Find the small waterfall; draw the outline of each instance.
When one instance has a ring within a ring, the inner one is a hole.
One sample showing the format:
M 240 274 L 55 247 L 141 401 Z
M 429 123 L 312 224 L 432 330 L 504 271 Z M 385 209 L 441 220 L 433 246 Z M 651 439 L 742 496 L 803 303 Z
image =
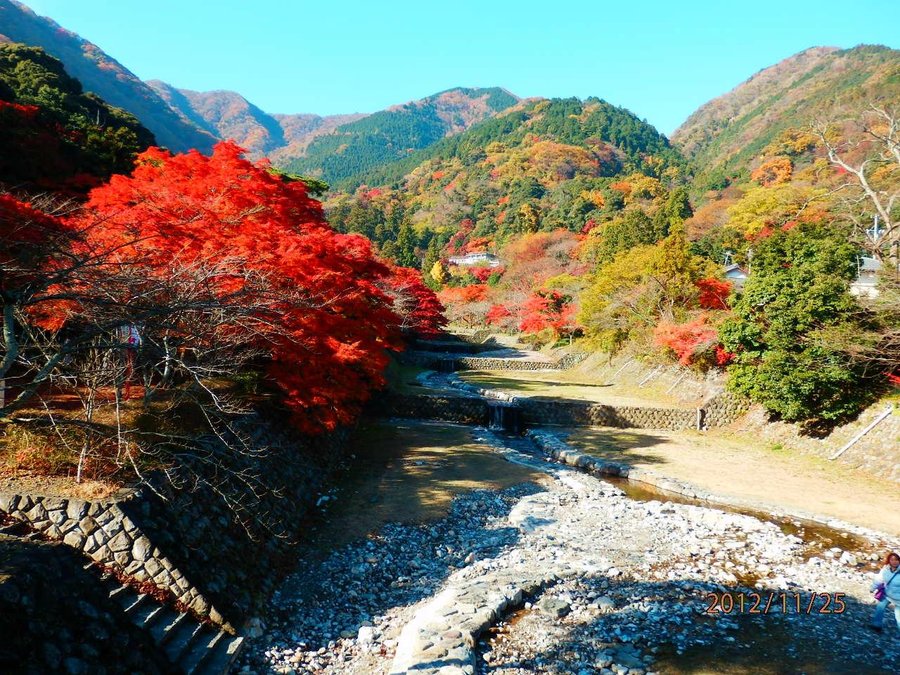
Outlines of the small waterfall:
M 508 403 L 491 401 L 487 403 L 489 428 L 493 430 L 500 430 L 518 434 L 522 432 L 522 425 L 521 410 L 518 406 Z
M 437 364 L 438 368 L 437 367 L 438 372 L 448 373 L 452 373 L 456 371 L 456 358 L 441 358 Z

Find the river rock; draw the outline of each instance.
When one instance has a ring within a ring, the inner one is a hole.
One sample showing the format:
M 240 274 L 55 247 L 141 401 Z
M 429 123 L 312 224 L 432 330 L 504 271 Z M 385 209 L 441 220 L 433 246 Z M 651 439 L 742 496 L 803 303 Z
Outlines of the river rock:
M 571 609 L 571 604 L 559 598 L 551 597 L 543 597 L 537 604 L 537 609 L 544 614 L 548 616 L 559 618 L 568 614 Z

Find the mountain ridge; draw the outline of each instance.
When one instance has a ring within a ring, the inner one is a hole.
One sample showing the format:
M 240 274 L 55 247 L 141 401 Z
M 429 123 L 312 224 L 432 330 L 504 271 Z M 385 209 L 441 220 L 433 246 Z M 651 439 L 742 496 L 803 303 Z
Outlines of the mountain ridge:
M 879 45 L 860 45 L 849 49 L 833 47 L 811 47 L 761 70 L 728 92 L 705 103 L 687 118 L 672 135 L 672 142 L 701 169 L 698 176 L 708 187 L 723 187 L 733 175 L 746 170 L 747 163 L 786 130 L 807 127 L 816 119 L 832 119 L 857 113 L 870 102 L 900 100 L 900 51 Z
M 361 113 L 354 113 L 324 116 L 312 113 L 274 114 L 264 111 L 238 92 L 223 89 L 219 90 L 199 91 L 176 87 L 160 80 L 150 80 L 146 83 L 177 113 L 187 121 L 198 126 L 219 138 L 233 140 L 255 158 L 267 156 L 277 163 L 282 157 L 285 161 L 300 154 L 315 136 L 328 133 L 341 124 L 352 122 L 365 116 Z
M 517 104 L 520 99 L 501 87 L 479 88 L 456 87 L 424 98 L 396 105 L 353 122 L 339 126 L 330 134 L 315 138 L 310 144 L 305 155 L 288 164 L 290 170 L 318 177 L 330 183 L 339 183 L 349 179 L 353 176 L 403 158 L 411 153 L 434 144 L 444 138 L 461 132 Z
M 50 18 L 41 16 L 26 6 L 14 0 L 0 0 L 0 40 L 40 47 L 62 62 L 69 75 L 79 80 L 85 90 L 96 94 L 109 104 L 126 110 L 139 119 L 154 135 L 160 144 L 174 151 L 184 151 L 194 147 L 204 152 L 209 152 L 216 140 L 212 135 L 196 127 L 186 124 L 155 92 L 128 69 L 93 43 L 62 27 Z

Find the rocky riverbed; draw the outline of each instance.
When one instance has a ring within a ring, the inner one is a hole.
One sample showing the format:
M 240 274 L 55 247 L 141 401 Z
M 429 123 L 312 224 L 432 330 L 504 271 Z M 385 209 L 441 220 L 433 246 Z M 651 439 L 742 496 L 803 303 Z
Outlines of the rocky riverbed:
M 527 441 L 499 439 L 483 429 L 476 432 L 510 460 L 541 469 L 541 480 L 500 491 L 475 491 L 457 497 L 447 517 L 424 525 L 387 525 L 368 539 L 322 555 L 310 553 L 273 599 L 269 613 L 258 622 L 237 670 L 246 672 L 357 673 L 501 673 L 802 672 L 895 673 L 900 659 L 900 633 L 891 625 L 878 637 L 865 628 L 871 609 L 868 589 L 870 561 L 837 549 L 811 556 L 803 541 L 764 519 L 688 504 L 633 500 L 609 482 L 536 458 Z M 725 594 L 731 597 L 709 613 L 708 605 Z M 834 593 L 842 593 L 840 606 L 833 603 Z M 754 592 L 762 599 L 753 613 Z

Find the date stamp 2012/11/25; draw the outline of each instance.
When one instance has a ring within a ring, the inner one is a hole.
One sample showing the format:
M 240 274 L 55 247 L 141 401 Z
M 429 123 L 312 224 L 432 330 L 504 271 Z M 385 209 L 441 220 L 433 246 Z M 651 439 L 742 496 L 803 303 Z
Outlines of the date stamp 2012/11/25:
M 808 614 L 841 614 L 845 612 L 846 606 L 844 601 L 845 593 L 816 593 L 806 594 L 769 591 L 764 593 L 746 592 L 709 593 L 706 597 L 708 604 L 705 610 L 707 614 L 723 613 L 728 614 Z

